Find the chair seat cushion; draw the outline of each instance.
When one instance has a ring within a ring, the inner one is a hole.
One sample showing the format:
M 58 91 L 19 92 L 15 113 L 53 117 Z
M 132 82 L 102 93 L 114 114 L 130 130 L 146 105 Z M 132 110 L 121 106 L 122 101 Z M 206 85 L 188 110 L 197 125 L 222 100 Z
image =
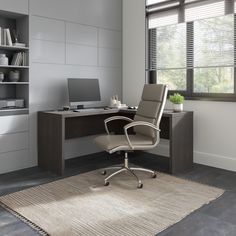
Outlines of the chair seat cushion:
M 101 149 L 105 150 L 110 153 L 112 153 L 121 150 L 132 150 L 128 144 L 127 140 L 125 135 L 102 135 L 95 138 L 95 142 Z M 137 134 L 135 135 L 129 135 L 130 140 L 133 146 L 134 146 L 134 150 L 140 150 L 149 149 L 148 146 L 151 145 L 149 146 L 153 145 L 153 140 L 149 137 L 142 135 Z

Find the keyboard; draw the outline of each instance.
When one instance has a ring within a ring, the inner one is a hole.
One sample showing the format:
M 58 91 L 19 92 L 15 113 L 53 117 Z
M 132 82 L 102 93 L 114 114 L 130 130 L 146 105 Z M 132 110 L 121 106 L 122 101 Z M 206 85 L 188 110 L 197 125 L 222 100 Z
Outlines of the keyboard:
M 85 109 L 80 109 L 72 110 L 75 112 L 99 112 L 104 111 L 104 108 L 87 108 Z

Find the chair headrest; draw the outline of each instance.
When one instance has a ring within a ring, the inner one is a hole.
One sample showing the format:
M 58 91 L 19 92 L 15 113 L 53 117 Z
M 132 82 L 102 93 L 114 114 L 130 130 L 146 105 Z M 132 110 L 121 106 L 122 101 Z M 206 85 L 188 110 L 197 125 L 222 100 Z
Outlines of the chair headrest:
M 164 93 L 166 88 L 166 85 L 162 84 L 145 84 L 144 87 L 142 95 L 142 100 L 147 101 L 153 101 L 162 102 Z

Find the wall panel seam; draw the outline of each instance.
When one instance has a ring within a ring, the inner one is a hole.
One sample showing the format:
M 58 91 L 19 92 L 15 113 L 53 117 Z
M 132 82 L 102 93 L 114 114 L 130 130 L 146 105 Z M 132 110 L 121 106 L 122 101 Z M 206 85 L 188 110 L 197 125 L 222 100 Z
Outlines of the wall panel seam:
M 92 25 L 84 23 L 73 21 L 68 20 L 64 19 L 55 18 L 51 17 L 43 16 L 35 14 L 32 14 L 32 16 L 43 18 L 48 19 L 54 20 L 61 21 L 68 23 L 78 24 L 83 26 L 87 26 L 95 28 L 99 28 L 103 29 L 117 32 L 121 32 L 122 31 L 121 29 L 117 29 L 104 27 L 97 25 Z

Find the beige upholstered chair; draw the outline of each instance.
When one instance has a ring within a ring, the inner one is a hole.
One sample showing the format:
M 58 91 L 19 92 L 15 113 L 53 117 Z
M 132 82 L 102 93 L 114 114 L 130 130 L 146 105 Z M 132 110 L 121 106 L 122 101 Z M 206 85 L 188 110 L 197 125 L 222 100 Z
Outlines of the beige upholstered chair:
M 125 151 L 124 167 L 112 167 L 108 169 L 117 169 L 119 170 L 109 176 L 105 180 L 105 186 L 109 185 L 108 180 L 114 176 L 124 171 L 128 171 L 137 179 L 138 183 L 138 188 L 142 188 L 142 183 L 134 172 L 135 170 L 147 172 L 151 173 L 153 178 L 157 177 L 155 171 L 147 169 L 141 168 L 135 168 L 129 167 L 128 156 L 128 151 L 139 150 L 148 150 L 154 148 L 159 142 L 159 126 L 166 100 L 168 90 L 166 85 L 158 84 L 149 84 L 144 86 L 142 95 L 142 99 L 139 104 L 137 112 L 133 120 L 127 117 L 121 116 L 114 116 L 109 118 L 105 120 L 105 128 L 107 132 L 107 135 L 98 136 L 95 140 L 96 144 L 111 154 L 118 151 Z M 119 119 L 125 120 L 131 123 L 124 126 L 124 135 L 116 135 L 110 134 L 108 128 L 107 123 Z M 135 134 L 128 134 L 127 130 L 131 128 L 133 127 Z M 106 174 L 106 171 L 103 172 Z

